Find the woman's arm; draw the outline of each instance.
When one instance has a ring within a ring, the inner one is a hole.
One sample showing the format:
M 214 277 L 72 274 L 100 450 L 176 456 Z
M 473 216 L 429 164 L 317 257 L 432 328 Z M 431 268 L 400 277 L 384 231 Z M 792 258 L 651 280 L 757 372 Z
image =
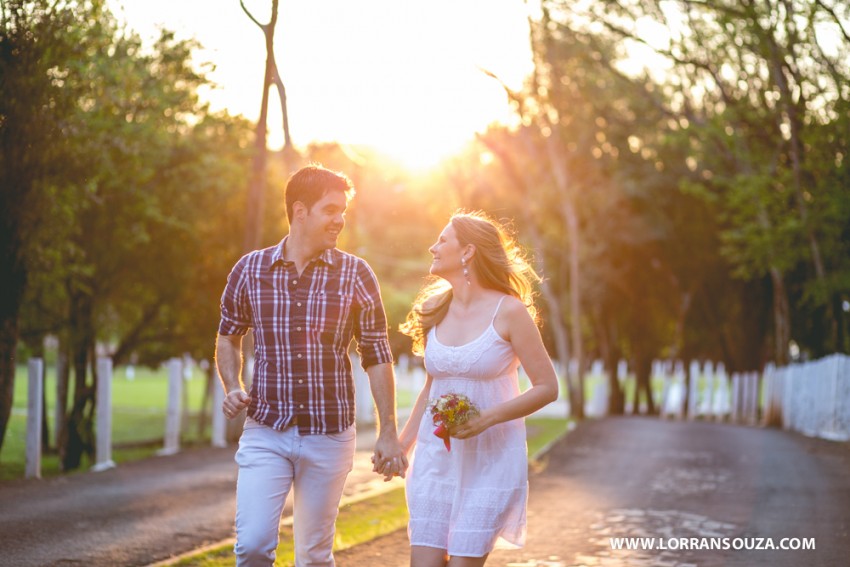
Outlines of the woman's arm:
M 415 444 L 418 430 L 429 400 L 432 379 L 430 375 L 426 373 L 426 379 L 423 387 L 417 397 L 409 417 L 399 436 L 399 440 L 405 453 L 409 453 L 412 448 Z
M 557 399 L 558 395 L 558 383 L 554 368 L 544 345 L 538 329 L 522 302 L 512 297 L 506 299 L 496 321 L 496 329 L 504 339 L 510 342 L 533 386 L 515 398 L 493 407 L 483 410 L 479 416 L 462 425 L 452 428 L 452 436 L 462 439 L 475 436 L 494 425 L 529 415 Z

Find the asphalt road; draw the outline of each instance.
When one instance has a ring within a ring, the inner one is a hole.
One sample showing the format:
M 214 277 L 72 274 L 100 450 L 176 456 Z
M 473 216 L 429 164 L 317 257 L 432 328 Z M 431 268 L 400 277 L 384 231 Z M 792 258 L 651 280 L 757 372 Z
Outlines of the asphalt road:
M 524 549 L 491 553 L 487 566 L 534 567 L 627 566 L 665 567 L 774 566 L 850 566 L 850 444 L 807 438 L 783 431 L 700 422 L 672 422 L 649 418 L 610 418 L 584 423 L 549 452 L 547 469 L 530 478 L 528 541 Z M 338 567 L 373 565 L 400 567 L 408 565 L 407 536 L 404 530 L 336 555 Z M 656 549 L 612 550 L 611 538 L 639 538 L 649 538 Z M 814 539 L 815 550 L 778 550 L 783 538 Z M 692 549 L 712 545 L 721 549 Z
M 29 567 L 52 565 L 98 567 L 133 566 L 149 565 L 204 546 L 221 542 L 233 537 L 237 467 L 233 459 L 236 446 L 224 449 L 205 448 L 125 464 L 103 472 L 90 472 L 40 480 L 24 480 L 0 483 L 0 566 Z M 355 470 L 349 475 L 343 498 L 356 498 L 401 482 L 385 483 L 371 471 L 371 448 L 374 442 L 374 429 L 358 431 Z M 291 496 L 284 515 L 291 511 Z
M 609 565 L 668 567 L 761 566 L 841 566 L 850 564 L 850 444 L 816 440 L 776 430 L 697 422 L 672 422 L 646 418 L 611 418 L 582 424 L 547 454 L 545 470 L 531 475 L 528 543 L 524 549 L 493 552 L 487 566 L 550 567 Z M 122 465 L 112 470 L 37 481 L 14 481 L 0 484 L 0 564 L 21 567 L 41 565 L 131 566 L 146 565 L 232 536 L 236 469 L 232 448 L 199 450 Z M 338 567 L 407 566 L 407 537 L 403 530 L 336 555 Z M 768 538 L 777 546 L 782 538 L 814 539 L 816 550 L 657 549 L 658 545 L 687 541 L 688 545 L 735 544 L 766 546 Z M 362 449 L 346 489 L 346 497 L 355 497 L 383 485 L 369 470 L 368 431 L 358 436 Z M 613 538 L 644 537 L 654 541 L 655 549 L 613 550 L 609 539 Z

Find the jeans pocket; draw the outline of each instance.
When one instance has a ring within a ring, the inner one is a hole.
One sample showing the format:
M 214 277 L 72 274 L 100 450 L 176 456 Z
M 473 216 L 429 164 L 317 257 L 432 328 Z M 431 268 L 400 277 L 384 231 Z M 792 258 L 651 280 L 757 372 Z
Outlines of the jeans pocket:
M 326 438 L 332 441 L 339 443 L 345 443 L 349 442 L 356 437 L 356 426 L 352 425 L 344 431 L 336 433 L 327 434 Z
M 266 426 L 250 417 L 246 417 L 243 427 L 243 431 L 245 430 L 262 428 Z

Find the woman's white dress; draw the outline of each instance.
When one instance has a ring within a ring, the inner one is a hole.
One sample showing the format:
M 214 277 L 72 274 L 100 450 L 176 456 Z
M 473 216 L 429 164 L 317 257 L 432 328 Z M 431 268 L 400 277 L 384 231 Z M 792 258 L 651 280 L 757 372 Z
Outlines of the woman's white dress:
M 525 424 L 522 418 L 496 425 L 469 439 L 451 439 L 451 451 L 447 451 L 442 440 L 433 434 L 435 427 L 427 409 L 421 423 L 406 487 L 410 518 L 408 530 L 411 545 L 446 549 L 449 555 L 479 557 L 491 552 L 499 541 L 501 546 L 516 547 L 524 545 L 526 532 L 527 476 L 528 467 Z M 465 395 L 482 410 L 519 396 L 517 371 L 519 363 L 511 344 L 500 337 L 491 321 L 489 327 L 472 342 L 456 347 L 440 344 L 436 327 L 430 330 L 425 348 L 425 367 L 433 379 L 429 399 L 451 392 Z

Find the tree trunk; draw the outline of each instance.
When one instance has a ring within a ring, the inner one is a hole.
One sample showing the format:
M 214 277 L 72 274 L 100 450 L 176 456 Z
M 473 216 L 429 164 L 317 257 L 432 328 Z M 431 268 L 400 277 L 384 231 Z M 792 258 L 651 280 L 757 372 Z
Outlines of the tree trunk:
M 296 161 L 290 135 L 288 115 L 286 90 L 277 67 L 274 52 L 274 37 L 278 14 L 278 0 L 272 0 L 271 18 L 268 24 L 261 24 L 245 7 L 244 2 L 239 1 L 246 15 L 263 31 L 266 50 L 266 61 L 262 91 L 260 115 L 256 126 L 254 156 L 251 179 L 248 194 L 247 223 L 245 229 L 244 251 L 249 252 L 260 247 L 263 230 L 263 214 L 266 184 L 267 142 L 267 126 L 269 97 L 271 86 L 275 85 L 278 91 L 281 107 L 284 137 L 283 161 L 288 174 Z
M 20 300 L 23 294 L 26 279 L 24 271 L 18 262 L 13 261 L 14 251 L 8 250 L 0 250 L 0 269 L 3 273 L 4 289 L 0 296 L 0 450 L 2 449 L 9 420 L 11 416 L 13 401 L 16 364 L 16 351 L 18 339 L 18 321 L 20 306 Z M 2 241 L 2 247 L 11 246 L 10 240 Z
M 646 398 L 647 412 L 650 415 L 655 415 L 656 413 L 651 386 L 652 359 L 642 349 L 635 354 L 635 368 L 634 368 L 636 379 L 634 406 L 634 413 L 638 413 L 640 405 L 640 396 L 642 392 Z
M 573 200 L 573 191 L 568 178 L 568 170 L 564 160 L 563 148 L 555 141 L 556 131 L 546 138 L 546 148 L 552 174 L 562 199 L 562 208 L 561 213 L 566 225 L 569 244 L 569 286 L 571 333 L 571 353 L 576 362 L 578 376 L 568 376 L 571 410 L 573 416 L 580 419 L 584 417 L 584 408 L 583 377 L 580 372 L 584 365 L 581 331 L 581 320 L 582 316 L 579 256 L 580 252 L 580 234 L 577 215 Z
M 583 408 L 580 414 L 575 414 L 574 394 L 568 373 L 570 356 L 569 340 L 562 313 L 560 300 L 549 279 L 544 277 L 540 284 L 542 297 L 546 303 L 550 315 L 549 320 L 553 335 L 557 359 L 563 364 L 566 373 L 565 378 L 568 389 L 568 397 L 570 402 L 569 417 L 583 418 Z M 519 174 L 509 154 L 500 146 L 483 136 L 479 136 L 479 140 L 498 158 L 509 178 L 521 195 L 526 196 L 530 195 L 530 190 L 524 177 Z M 522 212 L 525 229 L 534 249 L 540 252 L 539 262 L 541 273 L 545 274 L 544 241 L 537 224 L 537 220 L 528 206 L 519 207 Z M 525 139 L 526 146 L 531 146 L 530 141 Z
M 689 410 L 690 406 L 690 397 L 696 394 L 691 391 L 691 359 L 682 360 L 684 375 L 684 385 L 683 411 L 682 413 L 685 418 L 691 418 Z
M 33 353 L 36 357 L 42 359 L 42 370 L 41 374 L 42 392 L 40 404 L 42 409 L 41 422 L 41 449 L 44 454 L 50 452 L 50 434 L 48 418 L 47 393 L 47 369 L 44 342 L 45 341 L 41 340 Z
M 609 388 L 609 392 L 607 412 L 608 415 L 623 415 L 625 406 L 625 397 L 617 376 L 617 371 L 619 355 L 616 345 L 616 341 L 613 333 L 609 333 L 605 325 L 604 318 L 599 316 L 596 323 L 598 340 L 603 362 L 603 367 L 607 377 Z
M 0 449 L 2 449 L 4 439 L 10 417 L 13 403 L 15 372 L 15 352 L 17 344 L 18 323 L 16 314 L 12 316 L 8 316 L 0 320 Z
M 59 448 L 60 466 L 63 471 L 73 470 L 80 467 L 84 453 L 93 458 L 94 448 L 93 417 L 95 398 L 94 386 L 90 386 L 87 380 L 89 360 L 94 348 L 93 303 L 88 291 L 71 290 L 70 295 L 70 346 L 71 356 L 70 365 L 73 369 L 74 377 L 74 387 L 72 407 L 66 418 L 60 437 Z
M 773 290 L 774 339 L 775 359 L 778 366 L 783 366 L 787 364 L 789 360 L 789 344 L 791 339 L 790 326 L 790 310 L 782 273 L 778 269 L 771 267 L 770 272 Z
M 795 101 L 792 93 L 789 79 L 784 69 L 794 57 L 794 48 L 782 49 L 773 33 L 765 30 L 769 41 L 770 53 L 770 69 L 780 93 L 780 102 L 783 116 L 789 127 L 789 141 L 795 203 L 810 251 L 817 281 L 823 283 L 826 278 L 826 271 L 817 236 L 811 224 L 806 199 L 804 193 L 804 177 L 811 177 L 805 166 L 805 145 L 802 139 L 802 131 L 804 127 L 804 121 L 801 117 L 800 107 L 807 104 L 805 98 Z M 827 299 L 824 304 L 829 327 L 828 334 L 835 350 L 839 346 L 837 342 L 837 331 L 838 313 L 834 311 L 833 304 Z M 805 97 L 806 90 L 800 88 L 800 97 Z M 793 35 L 788 35 L 788 42 L 792 41 Z M 796 67 L 799 63 L 794 59 L 793 63 Z
M 67 352 L 67 341 L 60 338 L 57 351 L 56 388 L 56 404 L 55 423 L 56 433 L 54 441 L 55 446 L 58 450 L 60 443 L 60 439 L 67 416 L 68 397 L 70 374 L 69 356 Z

